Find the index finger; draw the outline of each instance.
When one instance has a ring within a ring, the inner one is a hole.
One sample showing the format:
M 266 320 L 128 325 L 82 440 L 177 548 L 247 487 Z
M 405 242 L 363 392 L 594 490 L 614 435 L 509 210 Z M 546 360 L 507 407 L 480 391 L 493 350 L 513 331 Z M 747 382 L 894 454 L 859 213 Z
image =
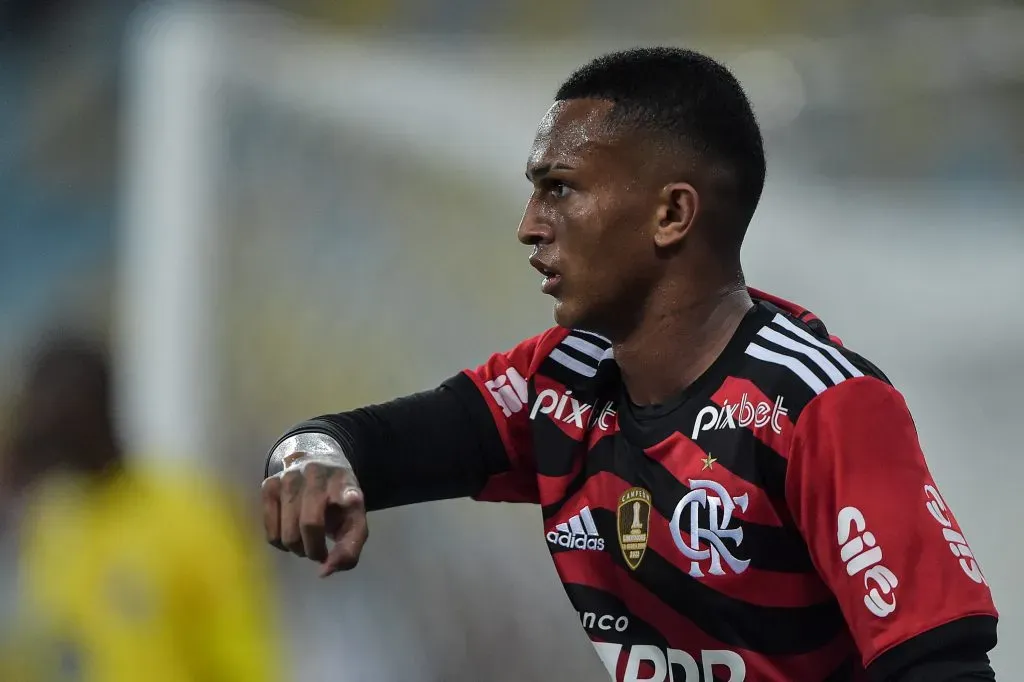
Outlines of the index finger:
M 322 566 L 320 576 L 327 577 L 338 571 L 350 570 L 357 565 L 362 549 L 368 537 L 368 528 L 362 491 L 354 487 L 350 487 L 343 490 L 340 496 L 340 503 L 333 502 L 328 506 L 329 526 L 335 526 L 336 530 L 331 534 L 335 542 Z

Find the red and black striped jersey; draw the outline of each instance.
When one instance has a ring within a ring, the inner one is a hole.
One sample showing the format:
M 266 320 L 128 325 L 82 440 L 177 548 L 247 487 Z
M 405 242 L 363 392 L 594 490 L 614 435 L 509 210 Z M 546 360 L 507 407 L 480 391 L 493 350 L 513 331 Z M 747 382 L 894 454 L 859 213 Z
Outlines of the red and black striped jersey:
M 509 461 L 505 471 L 490 476 L 476 499 L 536 503 L 542 506 L 545 538 L 566 591 L 613 679 L 624 682 L 740 680 L 772 682 L 862 680 L 868 668 L 896 671 L 910 642 L 923 641 L 932 648 L 964 627 L 994 635 L 996 612 L 984 575 L 927 468 L 912 418 L 903 397 L 871 363 L 842 346 L 813 314 L 756 291 L 756 303 L 715 363 L 674 401 L 650 408 L 633 405 L 625 392 L 609 342 L 593 333 L 556 328 L 530 339 L 450 381 L 449 388 L 482 396 Z

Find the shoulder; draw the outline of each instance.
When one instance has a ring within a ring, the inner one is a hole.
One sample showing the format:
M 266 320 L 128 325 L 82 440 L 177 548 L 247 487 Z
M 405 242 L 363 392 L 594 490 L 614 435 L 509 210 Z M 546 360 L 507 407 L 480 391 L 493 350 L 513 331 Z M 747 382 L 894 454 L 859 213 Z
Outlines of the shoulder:
M 493 355 L 487 364 L 510 365 L 526 376 L 540 373 L 568 384 L 581 380 L 591 379 L 612 359 L 611 342 L 603 336 L 583 330 L 552 327 L 517 344 L 509 350 Z
M 895 392 L 887 376 L 873 363 L 858 353 L 840 343 L 836 337 L 829 336 L 820 329 L 781 311 L 774 311 L 744 349 L 743 373 L 766 395 L 780 398 L 784 401 L 790 420 L 795 424 L 811 402 L 830 401 L 832 396 L 874 391 Z
M 584 330 L 563 330 L 553 338 L 558 340 L 550 345 L 540 364 L 540 371 L 546 375 L 559 379 L 568 384 L 583 380 L 593 379 L 602 368 L 611 366 L 613 358 L 611 342 L 604 337 Z

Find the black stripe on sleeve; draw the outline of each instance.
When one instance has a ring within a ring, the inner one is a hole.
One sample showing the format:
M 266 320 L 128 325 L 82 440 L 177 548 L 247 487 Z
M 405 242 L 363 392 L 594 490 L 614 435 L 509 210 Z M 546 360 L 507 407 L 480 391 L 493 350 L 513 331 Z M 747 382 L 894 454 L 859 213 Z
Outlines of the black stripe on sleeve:
M 993 616 L 977 615 L 959 619 L 925 632 L 887 651 L 873 661 L 867 668 L 871 680 L 878 682 L 959 682 L 995 680 L 987 655 L 997 642 L 997 620 Z
M 460 373 L 435 389 L 342 413 L 321 416 L 299 424 L 283 435 L 274 447 L 288 437 L 302 433 L 319 432 L 329 435 L 339 442 L 350 461 L 364 493 L 367 509 L 374 510 L 422 502 L 471 496 L 479 493 L 490 476 L 509 470 L 509 460 L 485 400 L 469 377 Z M 268 455 L 265 474 L 270 475 L 281 469 Z

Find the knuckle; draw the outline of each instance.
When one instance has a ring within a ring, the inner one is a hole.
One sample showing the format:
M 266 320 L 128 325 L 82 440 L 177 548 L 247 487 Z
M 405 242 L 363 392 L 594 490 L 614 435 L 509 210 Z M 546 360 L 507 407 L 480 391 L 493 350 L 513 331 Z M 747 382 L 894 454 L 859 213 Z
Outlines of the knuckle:
M 363 492 L 359 487 L 351 487 L 342 492 L 341 501 L 342 506 L 349 510 L 360 511 L 365 507 L 365 500 Z
M 290 492 L 295 492 L 302 489 L 304 482 L 304 476 L 297 470 L 292 469 L 285 472 L 282 476 L 282 486 Z
M 302 471 L 306 479 L 310 479 L 323 476 L 326 472 L 326 468 L 324 464 L 320 462 L 314 461 L 306 464 Z
M 264 499 L 271 499 L 277 497 L 280 491 L 281 483 L 280 479 L 277 477 L 271 477 L 264 480 L 261 485 L 261 494 Z

